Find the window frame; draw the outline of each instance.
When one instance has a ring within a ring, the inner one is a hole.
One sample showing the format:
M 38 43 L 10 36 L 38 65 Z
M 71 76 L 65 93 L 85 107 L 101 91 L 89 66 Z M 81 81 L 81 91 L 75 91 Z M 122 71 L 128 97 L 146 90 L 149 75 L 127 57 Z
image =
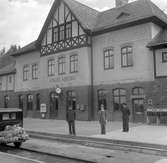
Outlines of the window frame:
M 103 50 L 103 60 L 104 62 L 103 61 L 104 66 L 104 70 L 107 70 L 114 69 L 114 48 L 110 47 L 112 48 L 107 48 Z M 105 63 L 106 60 L 107 58 L 108 66 L 107 68 L 106 66 L 106 61 Z M 106 57 L 106 51 L 108 55 Z M 112 63 L 112 59 L 113 61 L 113 66 Z M 112 53 L 110 53 L 111 50 Z
M 66 74 L 65 66 L 66 64 L 66 57 L 65 56 L 61 56 L 59 57 L 58 58 L 58 75 L 61 75 Z M 60 72 L 60 70 L 61 70 L 61 71 Z
M 38 63 L 34 63 L 33 65 L 32 63 L 32 80 L 37 80 L 38 78 L 38 73 L 39 67 Z M 34 68 L 34 66 L 35 66 L 35 67 Z M 34 75 L 35 75 L 35 76 L 34 77 Z
M 132 45 L 129 45 L 121 47 L 121 66 L 122 68 L 131 67 L 133 66 L 133 46 Z M 124 55 L 126 58 L 126 65 L 122 65 L 124 64 L 123 61 Z M 129 52 L 128 53 L 128 48 L 131 48 L 131 51 Z M 123 49 L 127 50 L 126 51 L 124 54 Z M 129 60 L 131 60 L 131 63 L 129 63 Z M 131 57 L 130 59 L 128 58 Z
M 77 73 L 78 71 L 78 63 L 79 59 L 78 58 L 78 54 L 73 54 L 71 55 L 70 56 L 70 73 Z M 72 67 L 72 65 L 73 65 L 73 66 Z
M 24 65 L 23 68 L 23 81 L 28 81 L 29 80 L 30 66 L 28 65 Z M 27 68 L 27 69 L 26 70 L 26 68 Z
M 50 77 L 51 76 L 55 76 L 55 65 L 56 67 L 55 59 L 53 58 L 51 58 L 47 60 L 47 66 L 48 76 Z M 50 64 L 50 62 L 51 62 L 51 63 Z
M 125 97 L 125 104 L 127 101 L 127 90 L 123 88 L 115 88 L 117 89 L 113 89 L 112 93 L 113 99 L 113 110 L 114 112 L 118 112 L 121 111 L 121 103 L 122 105 L 121 101 L 121 97 Z M 114 106 L 116 96 L 117 97 L 119 98 L 119 103 L 118 110 L 116 110 Z M 114 95 L 114 92 L 117 91 L 118 89 L 118 95 Z M 122 90 L 126 93 L 124 94 L 125 95 L 121 94 L 121 90 Z
M 167 55 L 167 52 L 162 52 L 162 63 L 166 63 L 167 62 L 167 59 L 166 60 L 164 55 Z M 167 57 L 166 57 L 167 58 Z

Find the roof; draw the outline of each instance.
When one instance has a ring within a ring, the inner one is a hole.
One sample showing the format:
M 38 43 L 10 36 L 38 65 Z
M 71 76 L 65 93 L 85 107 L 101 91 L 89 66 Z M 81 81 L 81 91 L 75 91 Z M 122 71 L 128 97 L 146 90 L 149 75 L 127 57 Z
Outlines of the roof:
M 85 32 L 90 31 L 94 34 L 98 34 L 101 32 L 105 32 L 105 30 L 111 31 L 111 29 L 116 30 L 127 27 L 131 25 L 135 25 L 140 23 L 144 20 L 147 20 L 147 22 L 150 22 L 154 20 L 154 22 L 159 24 L 163 27 L 167 27 L 167 17 L 165 13 L 159 8 L 150 0 L 138 0 L 127 4 L 121 7 L 113 8 L 109 10 L 102 12 L 97 11 L 75 0 L 55 0 L 53 4 L 45 22 L 37 40 L 31 43 L 12 54 L 14 56 L 15 56 L 27 53 L 37 49 L 37 44 L 39 45 L 43 38 L 45 33 L 56 10 L 59 5 L 62 1 L 67 5 L 73 14 L 79 22 L 85 31 Z
M 5 112 L 3 113 L 14 112 L 22 112 L 22 110 L 17 108 L 0 108 L 0 113 Z
M 37 48 L 36 41 L 34 41 L 25 46 L 15 52 L 10 55 L 15 56 L 16 56 L 27 53 L 32 51 L 37 50 Z
M 147 47 L 151 48 L 152 47 L 160 46 L 166 44 L 167 46 L 167 29 L 162 30 L 155 38 L 154 37 L 152 41 L 148 43 Z
M 139 0 L 132 2 L 125 5 L 121 7 L 111 9 L 103 12 L 99 14 L 96 24 L 93 30 L 94 31 L 104 30 L 105 28 L 109 28 L 120 25 L 125 24 L 132 22 L 137 21 L 151 17 L 156 17 L 166 24 L 167 24 L 167 18 L 166 14 L 159 9 L 156 5 L 149 0 Z M 119 16 L 124 13 L 125 16 L 119 17 Z
M 16 63 L 12 63 L 10 64 L 5 66 L 0 69 L 0 76 L 9 75 L 7 74 L 12 74 L 16 73 L 15 64 Z

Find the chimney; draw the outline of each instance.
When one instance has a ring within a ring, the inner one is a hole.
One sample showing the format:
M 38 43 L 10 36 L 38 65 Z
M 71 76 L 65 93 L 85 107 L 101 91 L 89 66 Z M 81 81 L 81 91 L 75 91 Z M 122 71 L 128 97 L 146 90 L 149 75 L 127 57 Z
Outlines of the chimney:
M 129 0 L 115 0 L 116 6 L 116 7 L 120 7 L 123 6 L 128 3 Z

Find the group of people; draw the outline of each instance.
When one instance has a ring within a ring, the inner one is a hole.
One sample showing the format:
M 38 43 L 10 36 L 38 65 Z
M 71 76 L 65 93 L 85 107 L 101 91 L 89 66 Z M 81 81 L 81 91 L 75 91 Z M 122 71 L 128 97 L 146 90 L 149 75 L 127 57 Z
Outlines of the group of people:
M 69 133 L 70 135 L 74 135 L 75 137 L 76 133 L 75 128 L 75 123 L 76 115 L 75 110 L 72 109 L 72 107 L 69 107 L 67 111 L 66 118 L 66 119 L 68 123 L 69 129 Z M 126 103 L 123 103 L 121 108 L 122 116 L 123 128 L 123 132 L 128 132 L 129 130 L 129 120 L 130 112 L 129 108 L 128 108 Z M 102 103 L 100 106 L 100 109 L 98 113 L 98 116 L 101 129 L 101 134 L 106 134 L 106 130 L 107 116 L 106 109 L 105 111 L 104 106 Z

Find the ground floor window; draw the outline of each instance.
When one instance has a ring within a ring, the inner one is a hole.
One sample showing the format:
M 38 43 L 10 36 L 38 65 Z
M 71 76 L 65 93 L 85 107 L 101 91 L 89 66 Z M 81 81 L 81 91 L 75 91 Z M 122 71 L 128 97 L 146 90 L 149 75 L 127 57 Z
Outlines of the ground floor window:
M 36 96 L 36 110 L 38 110 L 39 112 L 40 108 L 40 95 L 39 92 Z
M 70 106 L 73 110 L 76 110 L 76 92 L 74 91 L 67 91 L 67 110 Z
M 59 108 L 58 100 L 58 96 L 56 92 L 51 92 L 50 95 L 50 112 L 52 116 L 57 116 L 58 112 L 58 106 Z
M 107 104 L 106 95 L 106 91 L 103 89 L 99 90 L 98 89 L 97 95 L 98 93 L 98 108 L 100 111 L 100 107 L 103 103 L 105 111 L 107 108 Z
M 23 109 L 23 104 L 24 96 L 23 95 L 19 95 L 19 108 L 22 109 Z
M 113 103 L 114 111 L 120 111 L 123 103 L 126 103 L 126 90 L 125 89 L 117 88 L 118 89 L 114 89 L 113 92 Z
M 27 110 L 31 110 L 29 111 L 33 110 L 33 95 L 29 94 L 28 96 L 27 94 Z

